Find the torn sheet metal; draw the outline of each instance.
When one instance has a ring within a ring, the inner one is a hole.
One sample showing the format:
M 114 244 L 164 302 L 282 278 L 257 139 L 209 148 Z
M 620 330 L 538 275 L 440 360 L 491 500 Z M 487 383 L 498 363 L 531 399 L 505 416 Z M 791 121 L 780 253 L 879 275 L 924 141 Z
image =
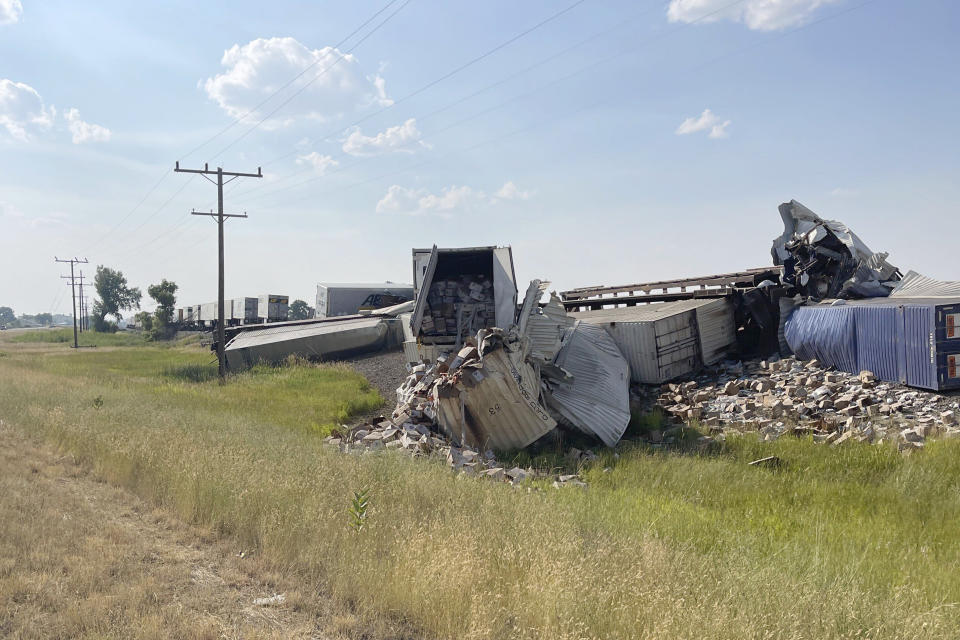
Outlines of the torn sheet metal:
M 456 442 L 483 449 L 505 450 L 526 447 L 556 427 L 556 422 L 540 402 L 539 375 L 526 361 L 527 347 L 524 340 L 514 333 L 506 333 L 499 329 L 479 332 L 479 359 L 463 362 L 453 374 L 444 375 L 435 383 L 433 395 L 435 401 L 438 425 Z
M 947 299 L 960 298 L 960 281 L 938 281 L 910 270 L 890 293 L 890 298 L 942 298 Z
M 796 287 L 801 294 L 815 299 L 834 298 L 845 298 L 849 299 L 887 296 L 901 277 L 899 270 L 886 261 L 888 253 L 874 253 L 845 225 L 839 221 L 824 220 L 795 199 L 778 207 L 784 224 L 784 233 L 773 241 L 772 255 L 774 264 L 784 266 L 783 282 Z
M 528 288 L 517 319 L 518 332 L 528 338 L 530 345 L 530 358 L 539 364 L 552 363 L 561 347 L 564 332 L 575 324 L 575 319 L 567 315 L 561 300 L 553 293 L 549 302 L 542 309 L 539 304 L 540 299 L 549 286 L 549 281 L 532 280 Z
M 347 353 L 376 350 L 386 347 L 393 333 L 388 320 L 374 317 L 368 318 L 352 317 L 344 320 L 302 325 L 268 326 L 264 328 L 240 333 L 225 345 L 225 353 L 228 369 L 236 370 L 262 363 L 277 363 L 292 355 L 308 358 L 321 358 Z
M 602 326 L 579 322 L 572 328 L 567 329 L 562 348 L 554 363 L 570 376 L 565 380 L 547 380 L 546 385 L 548 390 L 544 395 L 547 406 L 558 414 L 562 422 L 588 434 L 599 437 L 607 446 L 613 446 L 620 440 L 630 420 L 629 385 L 630 375 L 628 363 L 611 337 Z

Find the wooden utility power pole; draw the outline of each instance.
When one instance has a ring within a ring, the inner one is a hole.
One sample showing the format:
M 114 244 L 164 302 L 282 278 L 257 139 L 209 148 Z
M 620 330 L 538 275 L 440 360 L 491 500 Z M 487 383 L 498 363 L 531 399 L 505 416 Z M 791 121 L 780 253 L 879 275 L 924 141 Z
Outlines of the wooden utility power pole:
M 73 348 L 78 348 L 77 306 L 76 295 L 75 284 L 74 265 L 80 263 L 85 264 L 89 261 L 85 259 L 78 259 L 75 257 L 70 259 L 62 260 L 55 256 L 55 262 L 62 263 L 70 263 L 71 273 L 69 277 L 71 289 L 72 297 L 73 327 L 74 337 L 74 343 Z M 66 276 L 60 276 L 66 279 Z
M 83 272 L 81 268 L 80 272 L 78 285 L 79 291 L 78 299 L 79 313 L 79 330 L 82 334 L 84 330 L 84 305 L 83 282 Z
M 219 376 L 222 384 L 226 374 L 224 344 L 225 307 L 224 294 L 224 230 L 223 226 L 225 218 L 247 218 L 246 213 L 240 214 L 224 214 L 223 196 L 224 176 L 230 176 L 229 182 L 239 177 L 263 178 L 260 166 L 257 173 L 228 172 L 219 167 L 212 171 L 206 162 L 203 169 L 180 169 L 178 160 L 175 165 L 175 172 L 181 172 L 199 174 L 209 181 L 217 185 L 218 199 L 218 213 L 191 211 L 191 215 L 205 215 L 216 219 L 218 226 L 218 314 L 216 341 L 217 345 L 218 369 Z M 209 175 L 217 175 L 216 183 L 211 179 Z

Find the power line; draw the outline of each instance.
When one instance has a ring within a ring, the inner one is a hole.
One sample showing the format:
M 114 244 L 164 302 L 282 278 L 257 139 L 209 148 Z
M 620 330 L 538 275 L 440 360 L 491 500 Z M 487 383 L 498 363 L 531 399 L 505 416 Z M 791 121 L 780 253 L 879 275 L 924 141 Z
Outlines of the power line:
M 290 80 L 275 90 L 262 101 L 239 116 L 223 129 L 181 156 L 181 160 L 185 159 L 222 135 L 254 113 L 284 90 L 290 86 L 322 61 L 318 59 L 306 67 Z M 391 0 L 332 47 L 337 49 L 364 28 L 381 14 L 399 0 Z
M 301 87 L 269 113 L 233 141 L 224 147 L 213 156 L 211 160 L 216 159 L 239 142 L 256 129 L 272 116 L 298 96 L 323 75 L 335 66 L 387 23 L 396 15 L 406 7 L 412 0 L 404 0 L 403 4 L 354 44 L 346 54 L 342 54 L 330 65 Z
M 567 13 L 587 0 L 578 0 L 573 3 L 542 20 L 536 24 L 518 33 L 488 50 L 461 64 L 455 68 L 404 96 L 379 109 L 360 118 L 347 126 L 330 131 L 319 137 L 322 140 L 346 131 L 374 117 L 387 111 L 461 72 L 540 28 Z M 272 159 L 263 165 L 266 166 L 296 154 L 299 150 L 295 150 Z M 580 43 L 556 55 L 560 55 L 584 43 Z M 476 93 L 481 93 L 484 89 Z
M 340 187 L 326 190 L 289 200 L 287 204 L 310 198 L 346 190 L 372 182 L 404 173 L 438 162 L 452 154 L 470 151 L 518 135 L 526 133 L 547 124 L 564 119 L 590 108 L 595 108 L 612 100 L 607 98 L 589 104 L 564 115 L 533 123 L 473 145 L 453 150 L 447 153 L 401 169 L 385 173 Z M 765 40 L 760 43 L 753 43 L 740 49 L 722 54 L 686 71 L 693 72 L 723 59 L 729 56 L 781 38 L 841 16 L 872 3 L 877 0 L 866 0 L 861 3 Z M 521 96 L 526 97 L 538 91 L 580 74 L 596 66 L 628 52 L 632 52 L 642 47 L 631 48 L 609 57 L 599 60 Z M 701 21 L 708 19 L 714 15 L 744 1 L 737 0 L 668 32 L 664 32 L 664 36 Z M 456 125 L 510 102 L 516 101 L 516 97 L 460 121 Z M 283 190 L 288 190 L 315 180 L 311 179 Z M 649 40 L 641 45 L 649 44 Z
M 426 120 L 478 96 L 487 91 L 510 81 L 559 58 L 584 45 L 624 28 L 632 22 L 662 7 L 661 2 L 647 9 L 620 21 L 614 26 L 595 33 L 526 67 L 500 79 L 458 99 L 423 115 L 411 116 L 419 122 Z M 254 187 L 246 191 L 234 194 L 239 197 L 243 197 L 261 190 L 266 187 L 275 187 L 280 183 L 312 171 L 311 166 L 302 170 L 287 175 L 272 183 Z M 369 158 L 366 158 L 334 169 L 319 177 L 324 177 L 330 173 L 337 173 L 357 165 Z M 298 153 L 298 149 L 273 159 L 265 165 L 287 158 Z M 336 159 L 345 157 L 351 154 L 342 153 L 332 157 Z M 267 193 L 278 192 L 282 189 L 274 189 Z M 437 130 L 429 133 L 436 134 Z M 307 181 L 311 182 L 318 177 Z
M 223 129 L 186 153 L 180 156 L 182 160 L 191 155 L 228 131 L 246 118 L 292 84 L 320 62 L 319 59 L 308 66 L 286 83 L 276 89 L 262 101 L 248 111 L 236 118 Z M 111 234 L 124 224 L 144 203 L 156 190 L 169 174 L 169 170 L 165 168 L 157 181 L 131 210 L 119 221 L 95 240 L 93 244 L 89 245 L 88 250 L 98 246 Z M 399 0 L 391 0 L 337 43 L 334 47 L 338 48 L 359 32 Z M 169 199 L 161 208 L 165 207 L 170 201 Z
M 73 258 L 63 260 L 55 257 L 55 262 L 60 263 L 69 263 L 71 272 L 69 276 L 61 276 L 61 278 L 69 278 L 71 290 L 72 298 L 73 328 L 74 336 L 74 348 L 78 348 L 78 338 L 77 315 L 76 301 L 75 280 L 75 274 L 74 269 L 76 264 L 85 264 L 88 262 L 86 258 L 83 259 Z
M 229 218 L 247 218 L 246 213 L 240 214 L 224 214 L 223 197 L 224 175 L 231 176 L 228 182 L 240 177 L 262 178 L 262 171 L 259 167 L 257 174 L 240 172 L 227 172 L 218 166 L 214 172 L 206 164 L 203 169 L 181 169 L 177 160 L 174 171 L 200 175 L 209 181 L 214 182 L 207 176 L 212 175 L 217 175 L 218 209 L 217 214 L 191 211 L 192 215 L 208 215 L 216 219 L 218 226 L 218 305 L 217 338 L 218 371 L 221 382 L 225 379 L 226 369 L 224 346 L 225 305 L 224 294 L 224 221 Z
M 670 36 L 675 33 L 692 26 L 745 1 L 746 0 L 735 0 L 730 3 L 700 16 L 696 19 L 655 35 L 654 37 L 644 40 L 611 55 L 603 57 L 576 70 L 553 80 L 530 91 L 512 97 L 434 132 L 434 134 L 449 130 L 522 99 L 532 96 L 548 88 L 555 86 L 624 55 L 634 53 L 645 47 Z M 327 175 L 341 171 L 348 167 L 329 170 L 325 175 L 311 178 L 290 186 L 254 196 L 258 198 L 296 188 L 314 182 L 323 178 Z M 533 68 L 541 65 L 551 58 L 547 58 L 543 61 L 537 63 L 528 68 Z M 420 167 L 431 162 L 427 161 L 413 167 Z M 556 58 L 566 52 L 560 52 L 551 57 Z M 449 107 L 443 107 L 433 113 L 445 110 Z M 354 166 L 363 160 L 359 160 L 348 166 Z

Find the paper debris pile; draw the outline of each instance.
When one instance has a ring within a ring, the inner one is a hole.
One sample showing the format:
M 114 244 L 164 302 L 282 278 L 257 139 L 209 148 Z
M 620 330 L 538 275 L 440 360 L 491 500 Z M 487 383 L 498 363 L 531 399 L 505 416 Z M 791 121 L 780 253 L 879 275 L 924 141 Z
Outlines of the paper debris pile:
M 729 362 L 690 381 L 661 385 L 656 405 L 679 422 L 698 421 L 720 440 L 731 433 L 758 431 L 765 440 L 773 440 L 785 434 L 811 434 L 817 442 L 841 443 L 849 439 L 868 442 L 893 441 L 903 449 L 921 448 L 925 439 L 934 436 L 951 437 L 960 436 L 960 405 L 955 398 L 912 389 L 893 383 L 879 382 L 871 372 L 863 371 L 858 375 L 822 369 L 816 361 L 801 362 L 791 357 L 777 361 L 744 363 Z
M 494 298 L 493 284 L 489 278 L 481 275 L 464 274 L 455 279 L 436 280 L 430 286 L 427 298 L 427 306 L 423 316 L 422 327 L 422 335 L 455 335 L 464 337 L 476 334 L 479 329 L 493 324 L 496 310 Z
M 541 479 L 553 479 L 554 488 L 568 487 L 583 487 L 587 485 L 578 474 L 559 474 L 501 463 L 490 448 L 484 451 L 474 447 L 454 445 L 447 437 L 431 428 L 431 423 L 420 416 L 413 416 L 398 426 L 396 419 L 379 418 L 373 422 L 344 429 L 326 438 L 324 443 L 336 447 L 343 453 L 362 453 L 391 450 L 403 452 L 415 457 L 433 457 L 443 459 L 453 471 L 494 481 L 518 485 L 526 480 Z M 579 469 L 582 464 L 596 460 L 597 456 L 592 452 L 573 449 L 568 455 L 569 466 Z

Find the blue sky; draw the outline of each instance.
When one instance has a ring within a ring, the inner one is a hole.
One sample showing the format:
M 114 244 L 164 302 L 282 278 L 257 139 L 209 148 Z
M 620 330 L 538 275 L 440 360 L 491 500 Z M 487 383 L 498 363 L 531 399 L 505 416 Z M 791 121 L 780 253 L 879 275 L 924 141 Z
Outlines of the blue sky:
M 409 281 L 411 247 L 512 244 L 519 279 L 547 278 L 559 289 L 707 274 L 769 264 L 770 241 L 782 231 L 776 205 L 794 197 L 826 218 L 844 220 L 876 251 L 889 251 L 892 264 L 943 279 L 960 279 L 954 258 L 958 213 L 958 82 L 960 6 L 951 1 L 837 0 L 500 1 L 479 3 L 394 0 L 374 21 L 336 49 L 330 50 L 389 1 L 233 3 L 227 8 L 201 3 L 72 2 L 0 0 L 0 304 L 28 313 L 70 310 L 69 298 L 53 256 L 75 256 L 120 269 L 141 289 L 164 278 L 177 281 L 184 305 L 212 300 L 216 293 L 216 226 L 188 210 L 216 207 L 215 186 L 171 171 L 175 160 L 190 168 L 206 162 L 236 171 L 264 170 L 264 180 L 241 179 L 226 188 L 226 210 L 251 216 L 227 225 L 227 296 L 283 293 L 312 302 L 317 281 Z M 417 91 L 575 3 L 571 9 L 450 77 Z

